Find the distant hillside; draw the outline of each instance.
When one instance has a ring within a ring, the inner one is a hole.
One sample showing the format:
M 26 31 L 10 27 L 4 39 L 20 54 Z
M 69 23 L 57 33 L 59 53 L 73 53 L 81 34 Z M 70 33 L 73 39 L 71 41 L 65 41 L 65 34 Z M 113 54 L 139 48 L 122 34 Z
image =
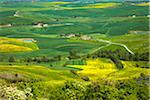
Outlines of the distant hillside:
M 47 2 L 45 1 L 49 2 L 56 1 L 60 1 L 73 2 L 85 3 L 89 3 L 100 2 L 100 1 L 104 2 L 107 1 L 105 2 L 111 1 L 122 2 L 126 1 L 135 2 L 140 2 L 147 1 L 147 2 L 150 0 L 0 0 L 0 2 L 34 2 L 38 1 Z

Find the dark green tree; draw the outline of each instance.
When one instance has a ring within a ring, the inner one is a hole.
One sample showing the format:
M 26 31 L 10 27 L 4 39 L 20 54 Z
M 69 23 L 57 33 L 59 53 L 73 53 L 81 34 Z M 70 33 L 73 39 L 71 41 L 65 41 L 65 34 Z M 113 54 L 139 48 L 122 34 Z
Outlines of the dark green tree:
M 14 56 L 10 56 L 8 61 L 11 62 L 15 62 L 16 60 Z
M 123 69 L 124 67 L 120 60 L 114 55 L 109 54 L 111 55 L 110 56 L 111 59 L 114 63 L 118 69 Z
M 71 50 L 69 53 L 69 57 L 70 59 L 74 59 L 79 57 L 77 54 L 77 50 Z

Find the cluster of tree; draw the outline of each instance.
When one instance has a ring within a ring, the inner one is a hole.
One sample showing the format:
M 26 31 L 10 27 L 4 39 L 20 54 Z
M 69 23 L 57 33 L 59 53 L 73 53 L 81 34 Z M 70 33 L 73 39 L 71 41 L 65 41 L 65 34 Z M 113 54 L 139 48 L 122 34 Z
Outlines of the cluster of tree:
M 150 68 L 149 63 L 148 63 L 144 65 L 136 64 L 137 69 L 138 68 Z
M 103 50 L 105 51 L 102 50 L 91 55 L 86 56 L 88 57 L 97 58 L 110 58 L 110 54 L 111 54 L 115 55 L 118 59 L 128 61 L 149 61 L 149 52 L 141 53 L 130 54 L 130 53 L 119 49 L 114 51 L 108 50 Z
M 60 61 L 65 58 L 66 57 L 64 57 L 60 55 L 59 55 L 52 57 L 45 56 L 31 57 L 23 58 L 19 58 L 15 56 L 11 55 L 11 56 L 4 57 L 0 56 L 0 62 L 8 62 L 12 63 L 17 62 L 24 62 L 29 63 L 33 62 L 37 63 L 48 62 L 53 62 Z
M 32 100 L 33 94 L 30 92 L 32 91 L 31 88 L 23 89 L 25 90 L 20 90 L 16 87 L 12 85 L 13 86 L 9 85 L 11 86 L 1 85 L 0 86 L 0 100 L 9 100 L 11 97 L 11 100 Z
M 120 60 L 114 55 L 110 55 L 110 58 L 114 63 L 118 69 L 123 69 L 124 67 Z
M 69 37 L 67 36 L 74 37 L 81 37 L 83 35 L 80 33 L 71 33 L 69 34 L 60 34 L 60 37 Z
M 10 56 L 8 60 L 10 62 L 16 62 L 16 60 L 14 56 Z
M 148 93 L 148 85 L 145 85 L 141 83 L 139 84 L 137 84 L 137 81 L 133 80 L 125 80 L 123 81 L 119 81 L 115 83 L 115 82 L 110 81 L 106 81 L 102 83 L 97 82 L 93 82 L 87 85 L 84 84 L 80 82 L 66 82 L 64 86 L 63 87 L 61 92 L 65 93 L 64 94 L 64 99 L 65 100 L 65 98 L 72 98 L 69 100 L 99 100 L 97 99 L 104 100 L 136 100 L 147 100 L 149 98 Z M 60 97 L 59 95 L 58 97 Z
M 123 69 L 123 65 L 120 60 L 131 61 L 149 61 L 149 54 L 148 52 L 144 53 L 139 53 L 131 54 L 125 51 L 121 50 L 117 49 L 119 50 L 112 51 L 110 50 L 106 50 L 102 51 L 102 50 L 95 53 L 82 56 L 80 55 L 79 54 L 77 50 L 70 50 L 69 55 L 67 56 L 58 55 L 53 57 L 43 56 L 35 57 L 31 57 L 19 59 L 15 58 L 15 56 L 9 56 L 7 59 L 8 63 L 9 61 L 10 63 L 19 61 L 20 62 L 25 62 L 29 63 L 31 62 L 40 63 L 44 62 L 47 63 L 51 62 L 50 63 L 54 62 L 65 61 L 64 65 L 61 66 L 65 66 L 69 64 L 85 65 L 86 63 L 87 62 L 83 59 L 91 58 L 95 59 L 96 58 L 108 58 L 112 60 L 118 69 Z M 2 62 L 5 60 L 0 57 L 0 61 Z M 143 66 L 141 67 L 147 68 L 147 66 Z M 139 65 L 136 66 L 139 67 Z
M 149 98 L 149 77 L 142 73 L 141 72 L 141 76 L 137 78 L 128 80 L 124 80 L 114 81 L 106 79 L 101 79 L 97 81 L 93 81 L 95 82 L 89 80 L 88 77 L 82 77 L 83 80 L 89 81 L 88 84 L 83 83 L 85 82 L 73 81 L 68 81 L 61 85 L 54 87 L 50 85 L 45 84 L 45 82 L 41 81 L 43 82 L 37 81 L 37 82 L 32 80 L 27 82 L 23 81 L 12 85 L 17 87 L 18 88 L 8 87 L 5 85 L 3 85 L 7 83 L 0 83 L 0 99 L 4 99 L 8 97 L 11 98 L 13 98 L 17 96 L 17 99 L 25 97 L 28 100 L 28 98 L 33 99 L 37 99 L 39 98 L 43 100 L 45 99 L 52 100 L 148 100 Z M 22 95 L 19 95 L 21 91 Z M 26 91 L 26 89 L 28 90 L 30 91 Z M 74 72 L 73 72 L 73 73 L 77 74 Z
M 25 62 L 35 62 L 39 63 L 44 62 L 49 62 L 60 61 L 62 58 L 62 56 L 60 55 L 52 57 L 43 56 L 35 57 L 29 58 L 31 57 L 29 57 L 25 59 Z
M 74 49 L 75 50 L 70 50 L 68 58 L 71 60 L 72 59 L 77 59 L 81 57 L 78 55 L 78 51 Z
M 18 60 L 14 57 L 16 56 L 12 56 L 6 57 L 0 56 L 0 62 L 16 62 Z
M 43 56 L 34 57 L 30 57 L 19 59 L 18 59 L 14 56 L 13 55 L 6 57 L 5 58 L 0 56 L 0 62 L 6 61 L 11 62 L 23 61 L 26 62 L 35 62 L 39 63 L 43 62 L 47 62 L 60 61 L 65 59 L 70 60 L 72 60 L 72 63 L 74 63 L 76 62 L 71 59 L 77 59 L 81 57 L 78 55 L 76 50 L 71 50 L 69 53 L 68 57 L 66 56 L 58 55 L 53 57 Z M 22 60 L 23 59 L 25 60 Z

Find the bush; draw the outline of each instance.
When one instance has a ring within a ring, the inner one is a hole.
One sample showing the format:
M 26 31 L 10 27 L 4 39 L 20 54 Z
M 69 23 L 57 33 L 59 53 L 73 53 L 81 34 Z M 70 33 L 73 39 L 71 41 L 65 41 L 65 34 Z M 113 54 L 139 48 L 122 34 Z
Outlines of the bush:
M 69 98 L 66 100 L 83 100 L 86 89 L 85 85 L 81 82 L 72 81 L 70 82 L 66 82 L 62 89 L 65 93 L 64 94 L 66 98 Z
M 85 76 L 81 77 L 81 79 L 85 81 L 90 81 L 89 77 Z
M 11 62 L 15 62 L 16 61 L 14 56 L 10 56 L 9 60 L 7 61 Z
M 110 55 L 111 60 L 112 60 L 118 69 L 123 69 L 124 67 L 120 60 L 114 55 Z
M 31 88 L 28 88 L 22 91 L 23 90 L 18 90 L 18 88 L 17 87 L 9 86 L 9 87 L 5 85 L 4 86 L 0 86 L 0 99 L 5 100 L 10 100 L 8 99 L 13 100 L 31 100 L 33 95 L 31 92 Z
M 65 85 L 61 85 L 58 87 L 52 87 L 47 85 L 43 82 L 39 82 L 35 83 L 36 82 L 22 84 L 22 87 L 20 83 L 20 89 L 21 87 L 23 91 L 24 90 L 29 87 L 33 90 L 32 91 L 33 97 L 31 97 L 35 99 L 40 98 L 47 98 L 50 100 L 147 100 L 149 99 L 148 90 L 148 85 L 143 84 L 143 82 L 139 83 L 138 83 L 137 79 L 132 79 L 130 80 L 124 80 L 112 82 L 111 80 L 105 80 L 98 82 L 85 82 L 71 81 L 67 81 L 63 84 Z M 25 91 L 21 92 L 22 93 L 26 95 L 24 96 L 27 96 Z M 142 80 L 146 82 L 150 80 Z

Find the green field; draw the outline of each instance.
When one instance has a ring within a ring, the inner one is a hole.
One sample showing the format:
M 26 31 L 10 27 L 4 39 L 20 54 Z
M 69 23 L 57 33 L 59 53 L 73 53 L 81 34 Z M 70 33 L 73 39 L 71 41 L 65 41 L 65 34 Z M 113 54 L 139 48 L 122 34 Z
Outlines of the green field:
M 114 43 L 120 43 L 125 45 L 134 52 L 137 53 L 137 52 L 140 53 L 149 52 L 149 36 L 148 32 L 142 31 L 131 31 L 130 33 L 120 36 L 110 37 L 112 36 L 107 37 L 106 35 L 96 34 L 90 36 L 92 36 L 96 39 L 100 39 L 110 41 Z M 123 47 L 113 44 L 109 46 L 102 49 L 103 50 L 113 50 L 120 49 L 124 49 Z
M 116 36 L 125 34 L 130 32 L 131 31 L 148 31 L 148 17 L 147 19 L 148 11 L 148 7 L 146 6 L 138 6 L 132 5 L 129 3 L 122 3 L 118 5 L 117 3 L 99 3 L 94 5 L 109 6 L 107 7 L 102 9 L 100 8 L 96 9 L 89 7 L 93 5 L 89 5 L 67 2 L 37 2 L 33 3 L 23 2 L 25 3 L 6 4 L 2 4 L 0 13 L 1 21 L 0 20 L 1 25 L 11 24 L 13 26 L 9 27 L 1 28 L 0 33 L 1 36 L 17 38 L 28 38 L 28 37 L 36 39 L 40 48 L 40 51 L 34 52 L 28 55 L 42 55 L 43 53 L 49 56 L 53 53 L 50 52 L 56 52 L 56 54 L 58 54 L 62 53 L 63 48 L 64 49 L 63 53 L 65 54 L 67 53 L 65 49 L 70 49 L 73 47 L 69 47 L 59 48 L 59 50 L 54 50 L 56 49 L 50 46 L 52 46 L 70 44 L 65 39 L 49 38 L 45 35 L 66 34 L 72 33 L 77 34 L 79 33 L 84 34 L 104 34 L 107 36 Z M 37 23 L 40 22 L 48 24 L 48 27 L 40 28 L 35 28 L 34 29 L 33 24 Z M 92 46 L 86 47 L 83 43 L 83 51 L 81 52 L 87 52 L 93 48 L 98 48 L 94 46 L 96 45 L 90 45 Z M 13 15 L 18 11 L 18 17 Z M 116 5 L 118 6 L 111 7 L 111 5 Z M 74 48 L 77 49 L 81 47 L 79 46 Z M 80 8 L 84 7 L 87 9 L 82 9 Z M 136 17 L 134 18 L 131 16 L 135 15 Z M 41 35 L 43 35 L 46 37 L 41 37 Z M 49 41 L 53 41 L 51 43 L 47 42 Z M 48 43 L 49 45 L 46 44 Z M 57 43 L 59 44 L 54 44 Z M 72 43 L 75 44 L 77 43 Z M 82 47 L 82 42 L 81 45 Z M 27 55 L 29 54 L 24 54 Z
M 13 100 L 148 100 L 149 98 L 148 94 L 149 76 L 149 62 L 148 58 L 149 54 L 149 2 L 99 2 L 91 3 L 69 2 L 59 1 L 55 2 L 6 2 L 2 3 L 0 0 L 0 99 L 5 100 L 9 98 L 13 98 Z

